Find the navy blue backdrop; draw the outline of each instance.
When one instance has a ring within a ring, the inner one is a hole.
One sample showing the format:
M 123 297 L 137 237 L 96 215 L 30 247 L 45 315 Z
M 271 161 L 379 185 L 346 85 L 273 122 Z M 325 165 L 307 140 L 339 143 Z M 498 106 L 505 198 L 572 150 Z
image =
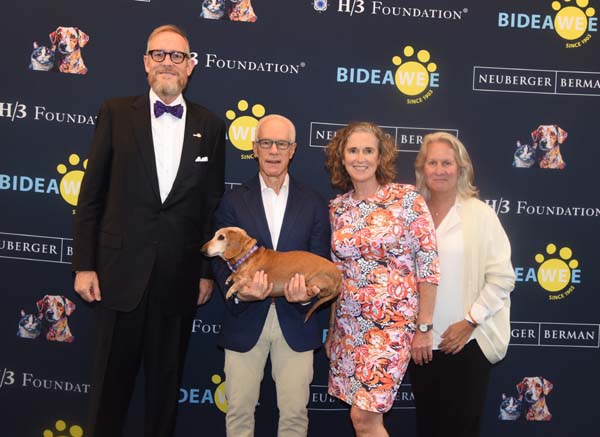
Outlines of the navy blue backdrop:
M 334 196 L 325 171 L 323 147 L 337 129 L 351 120 L 371 120 L 383 126 L 397 140 L 399 181 L 414 183 L 413 163 L 422 134 L 443 129 L 458 134 L 472 155 L 481 195 L 497 212 L 511 239 L 518 284 L 512 296 L 512 337 L 507 358 L 493 369 L 485 410 L 482 435 L 557 436 L 594 434 L 599 361 L 598 270 L 595 266 L 600 205 L 597 193 L 596 164 L 600 159 L 595 132 L 600 91 L 600 36 L 597 31 L 600 0 L 523 1 L 363 0 L 252 0 L 254 22 L 239 22 L 240 13 L 214 20 L 200 17 L 203 0 L 102 1 L 26 0 L 4 4 L 0 19 L 4 62 L 0 71 L 0 206 L 0 346 L 0 436 L 84 436 L 94 341 L 92 310 L 73 293 L 70 269 L 72 220 L 98 108 L 106 98 L 148 92 L 142 59 L 149 30 L 163 23 L 179 24 L 188 32 L 197 65 L 185 95 L 218 113 L 228 123 L 227 188 L 243 182 L 257 172 L 249 145 L 257 120 L 266 113 L 283 113 L 296 123 L 298 148 L 290 173 L 330 198 Z M 182 390 L 177 435 L 224 436 L 224 394 L 223 353 L 215 346 L 224 305 L 217 294 L 197 312 Z M 347 407 L 326 395 L 328 364 L 322 351 L 317 351 L 310 403 L 310 436 L 352 435 Z M 550 421 L 499 420 L 502 397 L 519 397 L 517 384 L 530 376 L 545 380 Z M 414 435 L 414 404 L 408 378 L 385 420 L 392 435 Z M 257 436 L 276 435 L 277 407 L 268 369 L 257 411 Z M 69 335 L 55 341 L 46 337 L 50 325 L 37 317 L 58 296 L 67 299 Z M 142 393 L 136 390 L 127 435 L 140 435 Z M 73 35 L 74 52 L 62 53 L 60 40 Z M 325 329 L 327 310 L 318 314 Z

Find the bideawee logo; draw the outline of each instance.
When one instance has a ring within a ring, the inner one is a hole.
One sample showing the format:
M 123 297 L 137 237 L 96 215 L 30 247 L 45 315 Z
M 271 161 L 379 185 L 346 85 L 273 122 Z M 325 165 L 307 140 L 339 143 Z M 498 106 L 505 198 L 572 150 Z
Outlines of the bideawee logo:
M 371 69 L 340 66 L 337 69 L 336 82 L 341 83 L 346 83 L 360 85 L 374 85 L 395 86 L 398 91 L 406 97 L 406 104 L 420 104 L 431 98 L 434 93 L 433 88 L 439 87 L 439 76 L 437 64 L 432 61 L 431 53 L 424 49 L 416 50 L 412 45 L 406 45 L 403 49 L 403 56 L 397 55 L 393 56 L 391 60 L 393 65 L 397 67 L 395 71 L 389 70 Z
M 16 175 L 0 174 L 0 190 L 56 195 L 60 195 L 65 202 L 72 206 L 76 206 L 85 169 L 87 168 L 87 159 L 82 162 L 78 154 L 71 154 L 68 158 L 68 164 L 59 163 L 56 167 L 56 172 L 62 176 L 59 182 L 54 178 L 39 177 L 24 175 Z
M 250 108 L 250 104 L 245 100 L 238 100 L 237 107 L 238 112 L 231 110 L 226 111 L 226 118 L 231 121 L 227 134 L 227 138 L 236 149 L 245 152 L 251 152 L 241 154 L 240 159 L 254 159 L 254 155 L 252 151 L 256 128 L 258 124 L 259 119 L 263 117 L 266 113 L 265 107 L 261 104 L 255 104 Z M 246 113 L 250 109 L 250 114 Z
M 564 246 L 559 249 L 557 245 L 553 243 L 547 243 L 545 250 L 535 254 L 534 259 L 538 267 L 515 267 L 516 282 L 536 282 L 544 290 L 548 293 L 548 300 L 553 301 L 559 301 L 571 295 L 575 290 L 577 285 L 581 283 L 581 270 L 579 267 L 579 261 L 575 258 L 571 247 Z
M 590 0 L 566 0 L 560 1 L 556 0 L 548 4 L 555 13 L 554 16 L 547 14 L 531 14 L 516 12 L 508 12 L 502 11 L 498 13 L 498 27 L 505 28 L 536 30 L 553 31 L 561 38 L 567 41 L 564 48 L 577 48 L 582 47 L 590 41 L 593 33 L 597 32 L 598 28 L 598 21 L 594 7 L 590 6 Z

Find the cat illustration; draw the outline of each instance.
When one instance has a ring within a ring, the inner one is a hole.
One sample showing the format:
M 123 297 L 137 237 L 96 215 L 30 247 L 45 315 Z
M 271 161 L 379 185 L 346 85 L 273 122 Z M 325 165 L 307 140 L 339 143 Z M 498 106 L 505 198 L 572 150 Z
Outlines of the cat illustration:
M 21 317 L 18 324 L 18 330 L 16 334 L 18 337 L 32 339 L 38 338 L 41 333 L 42 329 L 42 323 L 41 316 L 36 316 L 32 314 L 28 314 L 21 308 Z
M 206 19 L 221 19 L 224 17 L 226 10 L 226 0 L 204 0 L 202 4 L 202 11 L 199 16 Z
M 37 42 L 33 42 L 33 51 L 31 55 L 29 69 L 37 71 L 50 71 L 54 66 L 55 53 L 51 49 L 46 46 L 40 46 Z
M 520 141 L 517 141 L 517 148 L 514 154 L 513 167 L 522 168 L 528 168 L 532 167 L 535 163 L 536 159 L 536 148 L 528 144 L 521 144 Z
M 508 421 L 512 421 L 517 420 L 521 417 L 522 411 L 522 396 L 519 396 L 519 398 L 511 397 L 507 397 L 503 392 L 502 397 L 502 401 L 499 408 L 500 413 L 498 417 L 499 420 Z

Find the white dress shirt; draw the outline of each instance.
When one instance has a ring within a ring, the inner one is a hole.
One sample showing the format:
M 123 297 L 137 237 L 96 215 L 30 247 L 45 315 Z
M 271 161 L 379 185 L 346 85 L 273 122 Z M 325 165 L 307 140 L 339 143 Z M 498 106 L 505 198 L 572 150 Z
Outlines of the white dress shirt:
M 259 172 L 260 185 L 261 187 L 261 195 L 264 209 L 274 250 L 277 249 L 278 242 L 288 199 L 289 189 L 289 175 L 287 174 L 278 194 L 274 190 L 267 186 Z
M 442 340 L 441 336 L 449 326 L 464 319 L 464 295 L 463 291 L 464 273 L 464 248 L 462 223 L 457 210 L 462 205 L 455 203 L 439 225 L 436 231 L 440 269 L 440 281 L 437 289 L 433 325 L 433 347 L 435 351 Z
M 184 110 L 181 120 L 169 113 L 165 113 L 160 117 L 157 118 L 154 114 L 154 103 L 158 100 L 162 101 L 151 88 L 150 90 L 150 105 L 152 134 L 158 179 L 161 201 L 164 202 L 172 188 L 180 164 L 184 138 L 186 111 L 186 104 L 181 93 L 169 106 L 181 104 Z

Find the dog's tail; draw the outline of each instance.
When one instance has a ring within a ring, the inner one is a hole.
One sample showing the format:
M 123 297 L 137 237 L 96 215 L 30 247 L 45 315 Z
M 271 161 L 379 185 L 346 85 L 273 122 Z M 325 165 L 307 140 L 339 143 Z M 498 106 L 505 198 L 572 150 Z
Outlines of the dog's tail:
M 334 299 L 339 295 L 339 289 L 341 288 L 341 284 L 339 285 L 338 286 L 338 291 L 333 293 L 331 293 L 327 296 L 321 298 L 314 303 L 307 313 L 305 318 L 304 323 L 306 323 L 316 309 L 324 303 Z

